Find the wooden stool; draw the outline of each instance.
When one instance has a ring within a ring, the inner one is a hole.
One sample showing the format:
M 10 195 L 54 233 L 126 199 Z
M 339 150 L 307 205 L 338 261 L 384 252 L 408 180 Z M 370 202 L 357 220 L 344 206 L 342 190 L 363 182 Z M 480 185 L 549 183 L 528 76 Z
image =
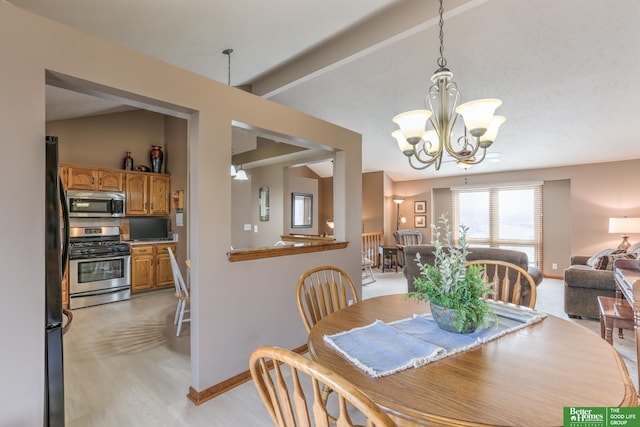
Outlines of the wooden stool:
M 609 344 L 612 344 L 612 331 L 614 327 L 619 328 L 619 337 L 623 339 L 622 329 L 634 330 L 634 320 L 633 311 L 630 305 L 625 299 L 601 296 L 597 297 L 599 308 L 601 332 L 601 337 L 605 339 Z

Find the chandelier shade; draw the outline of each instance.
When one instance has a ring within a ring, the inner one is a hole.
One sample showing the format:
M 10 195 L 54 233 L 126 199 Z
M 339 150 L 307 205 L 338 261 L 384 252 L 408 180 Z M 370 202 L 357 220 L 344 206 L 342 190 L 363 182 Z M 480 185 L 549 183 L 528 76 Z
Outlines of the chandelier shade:
M 466 168 L 484 161 L 486 154 L 486 149 L 493 144 L 501 125 L 506 121 L 506 117 L 494 115 L 497 108 L 502 104 L 501 100 L 493 98 L 474 100 L 459 105 L 460 93 L 453 79 L 453 74 L 446 66 L 447 62 L 444 57 L 443 8 L 443 0 L 440 0 L 439 17 L 440 37 L 440 56 L 437 62 L 438 68 L 431 78 L 432 83 L 425 98 L 425 104 L 429 109 L 410 111 L 396 115 L 392 120 L 400 128 L 392 133 L 398 144 L 399 149 L 408 159 L 412 168 L 420 170 L 433 165 L 439 170 L 445 152 L 461 165 Z M 457 133 L 454 137 L 456 124 L 460 124 Z M 457 121 L 459 115 L 463 120 Z M 432 129 L 428 129 L 429 123 Z
M 481 99 L 462 104 L 455 108 L 455 112 L 463 117 L 465 126 L 473 137 L 481 137 L 487 130 L 492 121 L 495 110 L 503 103 L 498 99 Z
M 493 142 L 497 135 L 499 128 L 507 119 L 503 116 L 493 116 L 490 124 L 487 130 L 479 139 L 479 143 L 481 148 L 486 148 L 490 146 Z
M 404 138 L 409 144 L 414 145 L 420 142 L 425 131 L 427 121 L 432 116 L 432 112 L 428 110 L 414 110 L 396 115 L 392 120 L 400 127 L 400 130 Z

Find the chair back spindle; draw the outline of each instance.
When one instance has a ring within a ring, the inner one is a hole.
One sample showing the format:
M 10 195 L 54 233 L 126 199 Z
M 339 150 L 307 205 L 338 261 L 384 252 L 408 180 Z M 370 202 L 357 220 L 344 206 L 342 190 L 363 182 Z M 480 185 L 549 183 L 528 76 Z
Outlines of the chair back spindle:
M 348 381 L 331 370 L 289 350 L 271 346 L 263 346 L 255 350 L 250 357 L 250 371 L 255 385 L 276 427 L 328 427 L 334 424 L 338 427 L 354 427 L 363 421 L 367 427 L 395 427 L 396 425 L 386 413 L 374 402 Z M 337 408 L 331 410 L 338 415 L 334 418 L 329 414 L 328 406 L 322 396 L 323 387 L 330 387 L 337 397 Z
M 483 297 L 499 301 L 521 305 L 523 289 L 526 285 L 530 291 L 530 298 L 528 306 L 534 309 L 536 301 L 536 288 L 534 280 L 528 272 L 519 266 L 511 263 L 495 260 L 477 260 L 467 262 L 467 265 L 481 265 L 483 270 L 482 277 L 484 282 L 491 285 L 493 293 Z
M 322 318 L 349 305 L 351 299 L 353 303 L 358 302 L 358 297 L 353 282 L 346 272 L 339 267 L 331 266 L 321 266 L 310 270 L 304 273 L 298 281 L 296 290 L 299 313 L 308 332 Z

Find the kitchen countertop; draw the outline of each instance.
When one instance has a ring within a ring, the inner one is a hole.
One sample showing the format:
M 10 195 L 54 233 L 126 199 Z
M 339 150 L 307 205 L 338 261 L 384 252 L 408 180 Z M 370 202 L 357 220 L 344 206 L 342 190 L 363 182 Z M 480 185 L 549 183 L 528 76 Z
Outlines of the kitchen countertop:
M 134 240 L 124 241 L 124 243 L 128 243 L 130 245 L 140 245 L 159 244 L 165 244 L 176 243 L 177 241 L 173 239 L 169 240 L 165 239 L 161 240 Z

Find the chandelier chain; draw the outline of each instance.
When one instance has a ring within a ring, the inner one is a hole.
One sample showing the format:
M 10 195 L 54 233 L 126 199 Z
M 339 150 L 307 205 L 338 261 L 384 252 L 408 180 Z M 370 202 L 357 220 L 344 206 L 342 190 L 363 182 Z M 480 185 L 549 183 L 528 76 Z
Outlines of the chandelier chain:
M 440 0 L 439 5 L 439 36 L 440 46 L 439 50 L 440 54 L 440 57 L 437 62 L 439 67 L 442 68 L 446 67 L 447 62 L 444 56 L 444 42 L 443 23 L 444 25 L 443 16 L 443 0 Z

